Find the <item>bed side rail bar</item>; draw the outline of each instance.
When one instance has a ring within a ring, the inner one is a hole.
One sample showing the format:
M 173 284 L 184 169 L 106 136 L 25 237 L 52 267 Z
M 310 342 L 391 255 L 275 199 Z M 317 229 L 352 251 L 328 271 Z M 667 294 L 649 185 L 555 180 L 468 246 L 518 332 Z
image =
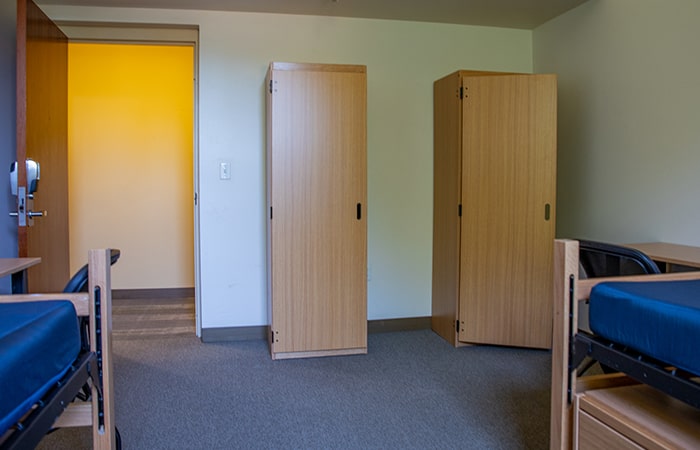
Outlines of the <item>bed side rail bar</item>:
M 95 354 L 85 352 L 64 377 L 55 384 L 54 388 L 47 393 L 41 400 L 40 404 L 24 419 L 17 424 L 14 432 L 0 446 L 1 450 L 9 450 L 35 448 L 46 434 L 46 430 L 51 429 L 56 419 L 74 399 L 76 394 L 91 376 L 90 372 L 95 362 Z
M 584 300 L 589 298 L 592 288 L 599 283 L 610 281 L 620 282 L 637 281 L 651 282 L 654 281 L 670 281 L 693 280 L 700 279 L 700 273 L 698 271 L 680 272 L 656 274 L 637 275 L 613 277 L 604 277 L 576 280 L 575 296 L 576 300 Z
M 33 302 L 37 301 L 58 300 L 68 300 L 72 302 L 76 310 L 77 315 L 86 317 L 89 316 L 89 293 L 59 293 L 37 294 L 22 294 L 0 295 L 0 303 Z
M 617 371 L 621 372 L 639 382 L 653 387 L 696 408 L 700 408 L 700 384 L 692 379 L 698 376 L 673 367 L 642 354 L 630 350 L 620 345 L 581 331 L 576 334 L 570 349 L 574 365 L 572 369 L 576 369 L 582 360 L 588 357 Z

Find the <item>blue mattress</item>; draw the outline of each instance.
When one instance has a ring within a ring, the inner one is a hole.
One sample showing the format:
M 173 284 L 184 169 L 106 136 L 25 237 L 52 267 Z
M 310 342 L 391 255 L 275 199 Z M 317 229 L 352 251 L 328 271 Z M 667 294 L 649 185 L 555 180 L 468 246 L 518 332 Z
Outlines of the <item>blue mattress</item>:
M 78 320 L 73 304 L 67 300 L 0 304 L 0 436 L 19 420 L 68 370 L 79 354 L 81 344 Z
M 606 282 L 596 285 L 591 292 L 589 314 L 590 328 L 594 333 L 607 339 L 627 346 L 641 353 L 697 375 L 700 374 L 700 280 L 685 281 L 643 282 Z

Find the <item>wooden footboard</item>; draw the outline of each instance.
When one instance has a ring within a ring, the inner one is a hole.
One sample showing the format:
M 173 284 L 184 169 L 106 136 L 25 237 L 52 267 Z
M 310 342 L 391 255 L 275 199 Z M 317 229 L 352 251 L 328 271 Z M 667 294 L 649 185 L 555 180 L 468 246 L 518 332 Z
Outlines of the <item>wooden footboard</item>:
M 99 250 L 90 250 L 88 256 L 88 268 L 89 288 L 87 293 L 65 294 L 24 294 L 0 296 L 0 302 L 4 303 L 25 301 L 62 300 L 70 300 L 74 305 L 78 316 L 89 317 L 89 327 L 90 351 L 96 355 L 98 368 L 92 371 L 92 378 L 98 381 L 91 383 L 91 399 L 86 402 L 74 401 L 54 423 L 55 428 L 78 426 L 92 426 L 93 434 L 93 448 L 97 450 L 116 449 L 116 432 L 114 420 L 112 341 L 112 308 L 110 262 L 110 249 Z
M 570 368 L 569 342 L 578 325 L 578 301 L 588 299 L 593 286 L 604 281 L 660 281 L 700 279 L 700 272 L 688 272 L 618 277 L 611 278 L 579 279 L 579 241 L 556 239 L 554 247 L 554 283 L 552 367 L 550 441 L 550 449 L 567 449 L 574 448 L 574 428 L 573 405 L 577 394 L 588 390 L 610 388 L 635 382 L 619 374 L 591 377 L 583 377 L 577 380 L 576 371 Z

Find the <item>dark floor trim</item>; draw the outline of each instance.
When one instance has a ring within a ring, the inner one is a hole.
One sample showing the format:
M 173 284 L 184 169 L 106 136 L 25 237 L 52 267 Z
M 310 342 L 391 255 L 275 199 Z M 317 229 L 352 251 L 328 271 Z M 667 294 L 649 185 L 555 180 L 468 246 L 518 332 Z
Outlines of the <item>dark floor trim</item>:
M 430 315 L 425 317 L 416 317 L 392 319 L 372 320 L 368 321 L 368 333 L 370 334 L 386 332 L 409 331 L 428 329 L 431 329 L 431 319 Z
M 247 327 L 202 328 L 201 341 L 206 342 L 237 341 L 267 339 L 267 334 L 268 326 L 251 326 Z M 427 329 L 431 329 L 431 318 L 429 317 L 419 317 L 395 319 L 372 320 L 368 322 L 368 334 L 386 332 L 407 331 Z
M 232 327 L 210 328 L 202 328 L 201 340 L 206 343 L 210 342 L 233 341 L 258 340 L 262 340 L 267 339 L 267 334 L 268 326 L 249 326 L 247 327 Z
M 112 289 L 112 299 L 132 299 L 155 298 L 181 298 L 194 297 L 194 288 L 154 288 L 150 289 Z

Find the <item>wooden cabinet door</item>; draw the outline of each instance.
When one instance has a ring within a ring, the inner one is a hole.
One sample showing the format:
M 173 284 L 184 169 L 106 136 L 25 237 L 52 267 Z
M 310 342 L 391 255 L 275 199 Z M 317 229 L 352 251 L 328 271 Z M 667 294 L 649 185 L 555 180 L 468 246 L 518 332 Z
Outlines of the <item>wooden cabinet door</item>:
M 459 309 L 460 222 L 459 207 L 461 200 L 461 142 L 462 138 L 461 119 L 462 101 L 460 97 L 461 77 L 459 71 L 434 82 L 434 131 L 433 135 L 434 143 L 433 166 L 434 171 L 433 188 L 433 240 L 432 307 L 431 328 L 453 345 L 458 345 L 455 323 Z
M 274 63 L 271 70 L 269 108 L 270 117 L 268 167 L 271 214 L 270 226 L 271 278 L 270 282 L 272 349 L 273 357 L 294 357 L 284 354 L 298 352 L 325 352 L 344 349 L 366 349 L 366 74 L 363 66 L 298 65 Z
M 556 153 L 556 79 L 554 75 L 497 75 L 463 77 L 462 144 L 462 199 L 463 211 L 461 228 L 459 340 L 463 342 L 546 348 L 551 346 L 552 249 L 554 236 Z

